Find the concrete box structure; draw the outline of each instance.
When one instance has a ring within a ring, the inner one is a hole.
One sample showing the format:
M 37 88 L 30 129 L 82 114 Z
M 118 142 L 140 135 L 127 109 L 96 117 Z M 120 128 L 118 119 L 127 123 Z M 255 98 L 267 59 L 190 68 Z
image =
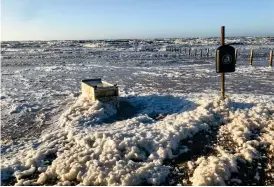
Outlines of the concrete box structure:
M 82 80 L 81 85 L 82 93 L 83 97 L 84 97 L 89 100 L 92 101 L 98 100 L 104 102 L 109 102 L 115 104 L 118 109 L 119 105 L 119 99 L 118 86 L 115 84 L 111 84 L 100 79 L 85 79 L 87 80 Z

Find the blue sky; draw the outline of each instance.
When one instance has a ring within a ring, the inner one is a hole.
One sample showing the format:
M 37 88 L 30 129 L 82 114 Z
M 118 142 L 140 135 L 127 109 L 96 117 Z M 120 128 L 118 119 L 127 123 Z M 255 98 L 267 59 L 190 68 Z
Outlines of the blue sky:
M 131 38 L 162 38 L 185 37 L 200 37 L 219 36 L 220 26 L 226 25 L 226 36 L 258 36 L 267 35 L 274 36 L 274 0 L 1 0 L 1 40 L 43 40 L 66 39 L 108 39 Z

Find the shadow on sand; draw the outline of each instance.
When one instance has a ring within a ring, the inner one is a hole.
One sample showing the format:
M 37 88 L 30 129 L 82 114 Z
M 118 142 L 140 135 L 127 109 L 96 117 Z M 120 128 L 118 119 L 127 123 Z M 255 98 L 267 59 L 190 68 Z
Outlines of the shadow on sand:
M 167 115 L 178 113 L 195 109 L 198 106 L 193 102 L 188 100 L 182 97 L 176 97 L 169 95 L 149 95 L 147 96 L 141 96 L 121 97 L 120 100 L 119 107 L 117 111 L 116 115 L 113 116 L 103 121 L 103 123 L 112 123 L 116 121 L 120 121 L 125 120 L 141 115 L 146 115 L 156 120 L 157 120 L 159 116 L 164 117 Z
M 235 102 L 231 102 L 229 107 L 231 108 L 238 109 L 250 109 L 256 105 L 255 103 L 249 103 Z

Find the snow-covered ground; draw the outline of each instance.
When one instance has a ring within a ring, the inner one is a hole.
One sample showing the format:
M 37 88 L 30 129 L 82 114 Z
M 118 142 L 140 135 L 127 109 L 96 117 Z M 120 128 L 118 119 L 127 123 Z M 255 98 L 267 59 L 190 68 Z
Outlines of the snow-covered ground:
M 268 66 L 269 51 L 274 48 L 274 39 L 269 37 L 243 37 L 241 38 L 228 38 L 225 43 L 230 43 L 239 50 L 236 73 L 226 73 L 226 100 L 220 101 L 219 96 L 220 76 L 215 72 L 214 55 L 218 42 L 218 38 L 203 38 L 151 40 L 79 41 L 2 42 L 1 55 L 1 183 L 7 185 L 54 185 L 226 185 L 274 185 L 274 167 L 273 163 L 274 147 L 274 69 Z M 119 85 L 120 106 L 118 110 L 109 104 L 98 102 L 88 102 L 81 97 L 80 80 L 98 77 Z M 251 48 L 255 50 L 254 66 L 249 66 L 248 57 Z M 191 47 L 191 57 L 187 54 Z M 199 56 L 202 48 L 203 56 Z M 207 48 L 210 53 L 206 56 Z M 193 56 L 196 49 L 197 55 Z

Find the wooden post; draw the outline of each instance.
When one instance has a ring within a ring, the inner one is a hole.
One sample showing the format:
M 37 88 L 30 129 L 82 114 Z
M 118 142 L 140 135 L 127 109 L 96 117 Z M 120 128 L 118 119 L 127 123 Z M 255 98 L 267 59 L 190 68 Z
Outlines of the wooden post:
M 189 48 L 189 57 L 191 54 L 191 48 Z
M 273 57 L 273 50 L 270 50 L 270 55 L 269 66 L 272 67 Z
M 250 58 L 250 64 L 252 67 L 253 63 L 253 49 L 251 49 Z
M 225 74 L 223 71 L 221 74 L 221 78 L 220 82 L 221 80 L 221 86 L 220 84 L 221 88 L 221 99 L 224 100 L 225 98 Z M 220 40 L 221 46 L 225 45 L 225 26 L 222 26 L 221 29 L 221 35 Z
M 209 56 L 209 48 L 207 48 L 207 54 L 206 54 L 208 58 Z
M 185 55 L 187 55 L 187 49 L 185 47 Z
M 217 63 L 217 50 L 215 50 L 215 63 Z
M 235 60 L 237 64 L 238 51 L 237 47 L 235 50 Z
M 214 53 L 215 57 L 215 62 L 218 62 L 216 61 L 217 55 L 217 51 L 216 48 L 214 52 L 216 53 Z
M 200 51 L 200 53 L 201 59 L 203 55 L 202 50 L 201 48 Z

